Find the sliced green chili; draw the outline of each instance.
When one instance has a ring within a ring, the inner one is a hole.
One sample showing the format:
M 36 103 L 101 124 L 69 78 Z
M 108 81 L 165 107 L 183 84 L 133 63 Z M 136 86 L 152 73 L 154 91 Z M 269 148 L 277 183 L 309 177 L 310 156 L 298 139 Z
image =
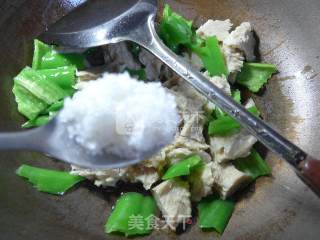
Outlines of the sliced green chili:
M 251 153 L 248 157 L 236 159 L 233 163 L 237 169 L 251 176 L 254 180 L 259 177 L 262 176 L 270 175 L 271 173 L 271 169 L 270 167 L 265 160 L 263 160 L 261 156 L 259 154 L 255 149 L 251 149 Z
M 105 228 L 105 233 L 119 232 L 125 234 L 126 236 L 143 235 L 151 233 L 152 229 L 149 223 L 155 216 L 156 204 L 153 198 L 149 196 L 145 196 L 141 194 L 133 192 L 129 192 L 124 194 L 118 199 L 115 207 L 107 221 Z
M 16 170 L 16 174 L 27 179 L 38 191 L 59 195 L 62 195 L 69 189 L 77 183 L 86 179 L 80 176 L 73 175 L 68 172 L 64 172 L 34 167 L 27 165 L 23 164 Z
M 37 71 L 46 77 L 48 81 L 55 83 L 60 87 L 65 90 L 73 90 L 72 86 L 73 87 L 76 83 L 76 67 L 72 66 L 65 66 L 67 67 L 62 67 L 51 69 L 42 69 Z
M 172 11 L 171 7 L 167 4 L 166 4 L 163 11 L 163 17 L 160 22 L 159 31 L 159 36 L 170 49 L 178 54 L 180 45 L 189 44 L 190 46 L 192 39 L 193 34 L 192 27 L 192 21 L 189 21 L 180 15 Z
M 258 63 L 244 63 L 243 68 L 242 68 L 240 73 L 237 75 L 236 82 L 246 87 L 253 92 L 258 92 L 267 81 L 271 78 L 272 74 L 276 73 L 277 72 L 277 68 L 276 66 L 272 64 Z
M 219 199 L 219 198 L 215 196 L 211 196 L 202 200 L 199 203 L 197 207 L 198 208 L 199 220 L 199 224 L 198 224 L 201 229 L 213 229 L 217 231 L 218 233 L 222 234 L 224 231 L 231 217 L 234 210 L 234 204 L 232 201 Z
M 30 92 L 22 86 L 16 83 L 14 83 L 13 90 L 12 90 L 15 96 L 15 99 L 17 103 L 19 112 L 29 119 L 34 119 L 42 112 L 48 107 L 48 104 L 43 101 L 35 96 Z
M 208 130 L 208 134 L 211 136 L 215 135 L 216 136 L 226 136 L 234 133 L 240 130 L 241 126 L 238 122 L 229 116 L 227 115 L 219 115 L 217 119 L 213 120 L 209 123 Z M 248 111 L 257 116 L 259 116 L 259 112 L 255 105 L 252 107 L 248 108 Z
M 34 54 L 33 58 L 32 67 L 34 69 L 49 69 L 68 66 L 72 65 L 76 66 L 79 70 L 81 70 L 85 68 L 85 57 L 83 54 L 75 53 L 59 53 L 55 50 L 53 46 L 47 45 L 39 40 L 35 40 L 34 43 Z
M 46 77 L 37 71 L 29 67 L 25 67 L 14 79 L 14 83 L 18 84 L 26 89 L 36 97 L 48 104 L 52 104 L 70 95 L 68 93 L 56 84 L 47 79 Z
M 162 178 L 164 180 L 170 179 L 176 177 L 189 175 L 192 171 L 202 165 L 202 160 L 200 156 L 198 155 L 192 155 L 176 163 L 169 167 L 167 171 L 165 173 Z
M 192 51 L 194 51 L 201 59 L 206 70 L 209 72 L 210 76 L 220 76 L 224 75 L 227 76 L 228 74 L 227 66 L 226 66 L 223 54 L 222 53 L 220 47 L 219 42 L 215 36 L 211 36 L 204 40 L 204 46 L 199 46 L 199 45 L 192 47 Z

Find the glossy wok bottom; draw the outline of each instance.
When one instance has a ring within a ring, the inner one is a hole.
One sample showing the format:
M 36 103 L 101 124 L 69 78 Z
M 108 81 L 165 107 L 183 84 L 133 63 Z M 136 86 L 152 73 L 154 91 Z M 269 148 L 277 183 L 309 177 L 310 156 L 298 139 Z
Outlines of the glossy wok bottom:
M 229 18 L 236 24 L 247 20 L 253 23 L 260 40 L 261 60 L 277 64 L 281 73 L 271 80 L 265 92 L 256 96 L 256 100 L 266 120 L 290 139 L 315 156 L 320 156 L 320 143 L 319 139 L 320 129 L 320 78 L 318 74 L 320 70 L 320 23 L 320 2 L 316 0 L 301 1 L 297 0 L 272 0 L 268 1 L 250 0 L 244 1 L 238 0 L 210 1 L 174 0 L 168 1 L 174 9 L 184 13 L 188 17 L 194 19 L 197 25 L 211 17 L 221 19 Z M 48 159 L 40 154 L 30 153 L 13 153 L 1 152 L 0 157 L 0 239 L 30 240 L 51 239 L 69 240 L 76 239 L 120 239 L 120 236 L 105 236 L 103 229 L 104 223 L 119 192 L 115 193 L 109 189 L 100 190 L 85 182 L 77 189 L 62 197 L 48 195 L 38 192 L 15 175 L 14 171 L 22 163 L 31 163 L 35 165 L 62 169 L 68 167 L 62 164 Z M 240 195 L 236 210 L 224 234 L 221 239 L 317 239 L 320 235 L 320 201 L 299 180 L 288 166 L 271 153 L 267 153 L 267 161 L 273 166 L 273 178 L 260 178 L 249 190 Z M 16 106 L 11 92 L 13 76 L 25 65 L 29 63 L 32 52 L 32 39 L 38 35 L 51 23 L 83 1 L 61 0 L 55 1 L 45 0 L 37 1 L 17 0 L 11 1 L 1 0 L 0 5 L 0 131 L 17 130 L 23 120 L 16 110 Z M 219 236 L 213 233 L 203 233 L 195 226 L 180 235 L 154 232 L 148 239 L 212 239 Z M 160 6 L 164 6 L 162 0 Z

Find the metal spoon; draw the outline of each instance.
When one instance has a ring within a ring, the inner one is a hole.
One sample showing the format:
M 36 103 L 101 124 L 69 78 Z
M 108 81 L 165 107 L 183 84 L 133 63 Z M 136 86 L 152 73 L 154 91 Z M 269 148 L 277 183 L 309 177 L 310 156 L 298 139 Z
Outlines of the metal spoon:
M 250 114 L 247 110 L 224 93 L 184 60 L 177 56 L 161 42 L 155 31 L 154 22 L 157 11 L 157 0 L 130 0 L 112 1 L 96 0 L 87 2 L 63 18 L 50 28 L 44 35 L 44 39 L 51 43 L 55 43 L 64 46 L 76 48 L 83 48 L 96 46 L 123 41 L 131 41 L 143 46 L 169 66 L 192 86 L 235 119 L 245 128 L 272 151 L 276 153 L 294 167 L 299 177 L 306 183 L 320 196 L 320 161 L 308 156 L 305 152 L 275 131 L 260 119 Z M 32 130 L 36 135 L 32 138 L 35 142 L 29 144 L 27 148 L 47 152 L 59 159 L 71 162 L 70 158 L 75 152 L 53 141 L 49 141 L 42 147 L 37 145 L 43 141 L 43 136 L 39 135 L 44 133 L 51 136 L 47 131 L 54 131 L 54 123 L 50 123 L 48 127 L 40 128 L 40 130 Z M 97 164 L 91 164 L 92 159 L 85 158 L 82 164 L 87 166 Z M 100 162 L 100 166 L 113 166 L 108 164 L 111 159 L 107 159 L 104 163 Z M 28 138 L 28 133 L 24 133 L 24 138 Z M 122 165 L 114 163 L 113 167 Z M 17 144 L 13 140 L 10 144 Z M 130 164 L 138 161 L 126 162 Z M 78 154 L 77 157 L 84 157 Z
M 93 155 L 87 152 L 74 141 L 69 138 L 66 130 L 64 124 L 59 124 L 57 116 L 44 126 L 21 132 L 7 133 L 0 133 L 0 150 L 30 150 L 44 153 L 50 156 L 68 163 L 75 164 L 79 166 L 86 167 L 93 169 L 102 169 L 123 167 L 140 162 L 141 158 L 140 157 L 133 159 L 124 159 L 119 157 L 119 156 L 107 154 Z M 145 157 L 150 157 L 154 152 L 148 152 Z

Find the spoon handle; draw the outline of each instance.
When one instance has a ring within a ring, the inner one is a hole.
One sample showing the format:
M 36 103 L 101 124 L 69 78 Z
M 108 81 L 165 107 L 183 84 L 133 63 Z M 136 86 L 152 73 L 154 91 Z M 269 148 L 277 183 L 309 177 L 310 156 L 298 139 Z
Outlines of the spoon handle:
M 313 191 L 317 193 L 320 197 L 320 161 L 316 159 L 314 159 L 308 156 L 305 160 L 301 161 L 299 165 L 300 172 L 298 174 L 305 182 L 309 187 L 313 189 Z
M 30 130 L 18 132 L 14 132 L 0 133 L 0 150 L 32 150 L 39 151 L 41 150 L 42 142 L 37 129 L 33 129 L 35 130 Z
M 314 178 L 307 178 L 307 174 L 299 174 L 301 168 L 298 164 L 307 158 L 307 154 L 287 139 L 278 133 L 259 118 L 256 117 L 249 112 L 242 106 L 234 101 L 231 97 L 227 96 L 225 93 L 212 83 L 201 73 L 189 64 L 183 59 L 175 54 L 162 43 L 155 30 L 152 17 L 145 26 L 140 27 L 141 34 L 135 34 L 130 40 L 134 41 L 147 49 L 161 60 L 196 89 L 223 110 L 236 120 L 261 142 L 271 150 L 276 153 L 288 162 L 298 171 L 298 175 L 306 182 L 313 182 L 314 188 L 320 189 L 319 181 Z M 316 192 L 320 196 L 319 191 Z

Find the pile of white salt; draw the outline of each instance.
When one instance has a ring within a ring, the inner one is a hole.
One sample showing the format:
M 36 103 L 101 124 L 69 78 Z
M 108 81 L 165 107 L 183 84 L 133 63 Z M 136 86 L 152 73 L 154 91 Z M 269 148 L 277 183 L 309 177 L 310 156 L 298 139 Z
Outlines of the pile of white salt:
M 127 159 L 143 159 L 152 152 L 156 151 L 173 141 L 179 122 L 179 117 L 174 96 L 169 93 L 160 83 L 147 83 L 131 78 L 127 73 L 117 74 L 104 73 L 102 77 L 96 80 L 81 83 L 80 90 L 75 93 L 73 97 L 65 100 L 64 108 L 59 115 L 59 124 L 64 124 L 68 136 L 89 153 L 93 155 L 102 154 L 112 154 Z

